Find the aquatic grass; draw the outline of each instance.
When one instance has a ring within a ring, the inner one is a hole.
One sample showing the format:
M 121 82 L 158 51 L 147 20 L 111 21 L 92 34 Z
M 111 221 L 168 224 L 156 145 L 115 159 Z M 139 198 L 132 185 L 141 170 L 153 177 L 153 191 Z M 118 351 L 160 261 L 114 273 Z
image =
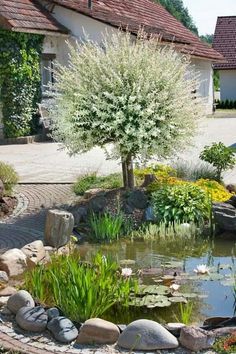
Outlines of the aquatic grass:
M 124 214 L 118 210 L 118 211 L 115 215 L 111 215 L 111 214 L 107 212 L 101 215 L 96 215 L 95 213 L 91 213 L 89 220 L 90 234 L 92 238 L 96 241 L 111 241 L 118 240 L 118 239 L 121 235 L 123 231 L 123 228 L 125 224 Z
M 93 257 L 91 263 L 81 261 L 77 253 L 75 252 L 68 256 L 63 255 L 53 257 L 50 264 L 38 266 L 25 276 L 25 281 L 24 288 L 31 292 L 31 294 L 41 302 L 49 306 L 56 306 L 61 310 L 64 315 L 77 322 L 82 322 L 93 317 L 101 317 L 109 308 L 118 303 L 124 306 L 128 306 L 130 291 L 136 287 L 136 281 L 131 278 L 122 277 L 118 264 L 107 257 L 97 254 Z
M 201 234 L 202 230 L 198 226 L 193 223 L 189 224 L 183 224 L 179 222 L 173 223 L 168 225 L 164 222 L 160 222 L 159 224 L 151 223 L 144 224 L 138 229 L 132 231 L 130 235 L 131 239 L 155 240 L 166 239 L 174 239 L 176 242 L 176 238 L 186 238 L 190 239 Z
M 179 306 L 180 316 L 175 316 L 177 321 L 186 325 L 187 325 L 191 324 L 191 320 L 193 312 L 193 304 L 192 302 L 188 302 L 186 303 L 179 303 Z

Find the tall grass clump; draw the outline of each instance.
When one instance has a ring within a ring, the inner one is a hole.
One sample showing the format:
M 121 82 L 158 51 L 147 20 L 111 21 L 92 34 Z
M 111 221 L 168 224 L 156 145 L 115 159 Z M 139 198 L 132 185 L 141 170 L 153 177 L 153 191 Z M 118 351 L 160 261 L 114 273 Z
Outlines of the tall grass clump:
M 125 226 L 125 222 L 124 215 L 122 212 L 118 211 L 117 214 L 113 215 L 107 212 L 101 215 L 97 215 L 93 213 L 90 216 L 89 220 L 90 234 L 92 238 L 96 241 L 111 241 L 118 240 L 119 238 L 122 234 L 124 230 Z
M 211 165 L 201 162 L 197 164 L 193 164 L 186 161 L 181 161 L 181 160 L 176 162 L 173 166 L 176 172 L 177 177 L 186 180 L 192 181 L 196 181 L 200 179 L 205 179 L 214 180 L 218 181 L 218 177 L 216 171 Z
M 103 256 L 101 254 L 97 254 L 92 258 L 91 263 L 81 261 L 75 250 L 71 255 L 54 256 L 48 265 L 42 265 L 38 266 L 30 272 L 26 274 L 24 288 L 28 290 L 33 296 L 41 302 L 49 306 L 57 306 L 65 316 L 76 322 L 82 322 L 93 317 L 101 317 L 109 308 L 118 303 L 127 307 L 130 293 L 136 286 L 136 281 L 129 277 L 123 277 L 118 264 L 111 259 Z

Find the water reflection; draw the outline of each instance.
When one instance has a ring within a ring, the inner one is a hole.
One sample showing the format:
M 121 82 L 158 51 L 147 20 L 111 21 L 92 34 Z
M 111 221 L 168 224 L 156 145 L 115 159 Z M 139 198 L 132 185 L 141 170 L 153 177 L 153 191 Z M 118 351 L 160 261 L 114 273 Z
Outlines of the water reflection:
M 85 243 L 78 246 L 82 259 L 89 259 L 91 255 L 99 251 L 106 255 L 111 255 L 118 263 L 122 260 L 128 260 L 135 261 L 135 265 L 131 265 L 134 270 L 143 269 L 163 269 L 163 265 L 167 262 L 176 262 L 179 266 L 177 269 L 179 273 L 184 272 L 194 275 L 193 270 L 200 264 L 205 264 L 219 270 L 221 265 L 231 265 L 231 270 L 228 266 L 219 271 L 226 277 L 231 275 L 234 265 L 234 254 L 236 254 L 235 243 L 232 241 L 214 240 L 199 237 L 194 239 L 189 238 L 169 239 L 161 239 L 158 241 L 136 241 L 124 240 L 111 244 L 91 244 Z M 232 286 L 224 286 L 220 280 L 205 281 L 200 278 L 196 281 L 190 280 L 184 281 L 181 287 L 181 292 L 190 293 L 197 293 L 206 297 L 192 299 L 193 303 L 193 314 L 194 322 L 199 323 L 209 316 L 233 316 L 234 312 L 234 299 Z M 115 321 L 118 323 L 127 323 L 140 318 L 152 319 L 161 322 L 175 322 L 179 315 L 179 304 L 172 304 L 171 307 L 150 309 L 144 308 L 135 309 L 131 308 L 124 310 L 117 307 L 106 313 L 104 318 Z M 142 277 L 142 281 L 147 284 L 155 284 L 154 280 L 155 276 L 149 277 Z

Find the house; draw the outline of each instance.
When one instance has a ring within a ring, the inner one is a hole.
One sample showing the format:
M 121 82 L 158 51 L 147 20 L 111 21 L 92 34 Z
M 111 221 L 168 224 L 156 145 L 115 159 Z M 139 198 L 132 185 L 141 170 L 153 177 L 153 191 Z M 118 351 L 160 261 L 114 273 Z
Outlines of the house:
M 0 28 L 21 32 L 40 33 L 45 35 L 42 57 L 42 84 L 44 85 L 53 79 L 52 74 L 44 67 L 53 67 L 54 58 L 62 64 L 68 63 L 68 53 L 67 40 L 73 44 L 77 39 L 79 41 L 84 38 L 84 33 L 88 34 L 90 38 L 98 43 L 102 43 L 102 35 L 106 30 L 108 34 L 119 28 L 127 28 L 135 36 L 139 30 L 140 26 L 143 26 L 146 32 L 158 36 L 163 44 L 174 44 L 175 48 L 180 52 L 191 56 L 191 61 L 195 69 L 200 72 L 201 85 L 200 89 L 200 93 L 206 100 L 206 113 L 211 113 L 213 105 L 213 75 L 212 64 L 222 60 L 222 56 L 216 51 L 207 45 L 201 42 L 199 38 L 186 28 L 171 15 L 161 6 L 149 0 L 30 0 L 0 0 Z
M 220 94 L 221 100 L 236 100 L 236 16 L 227 16 L 223 17 L 218 17 L 215 31 L 213 45 L 214 49 L 221 53 L 225 57 L 226 61 L 225 63 L 218 63 L 214 65 L 214 69 L 219 71 L 220 77 Z

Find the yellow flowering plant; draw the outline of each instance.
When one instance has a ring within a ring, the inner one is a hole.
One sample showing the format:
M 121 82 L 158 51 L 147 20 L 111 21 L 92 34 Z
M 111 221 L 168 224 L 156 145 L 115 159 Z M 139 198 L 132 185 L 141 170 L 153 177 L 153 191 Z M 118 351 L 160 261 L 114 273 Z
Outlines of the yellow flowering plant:
M 232 197 L 233 194 L 228 191 L 224 186 L 216 181 L 207 179 L 199 179 L 199 180 L 195 182 L 195 184 L 207 192 L 208 192 L 213 202 L 224 202 L 228 200 Z

